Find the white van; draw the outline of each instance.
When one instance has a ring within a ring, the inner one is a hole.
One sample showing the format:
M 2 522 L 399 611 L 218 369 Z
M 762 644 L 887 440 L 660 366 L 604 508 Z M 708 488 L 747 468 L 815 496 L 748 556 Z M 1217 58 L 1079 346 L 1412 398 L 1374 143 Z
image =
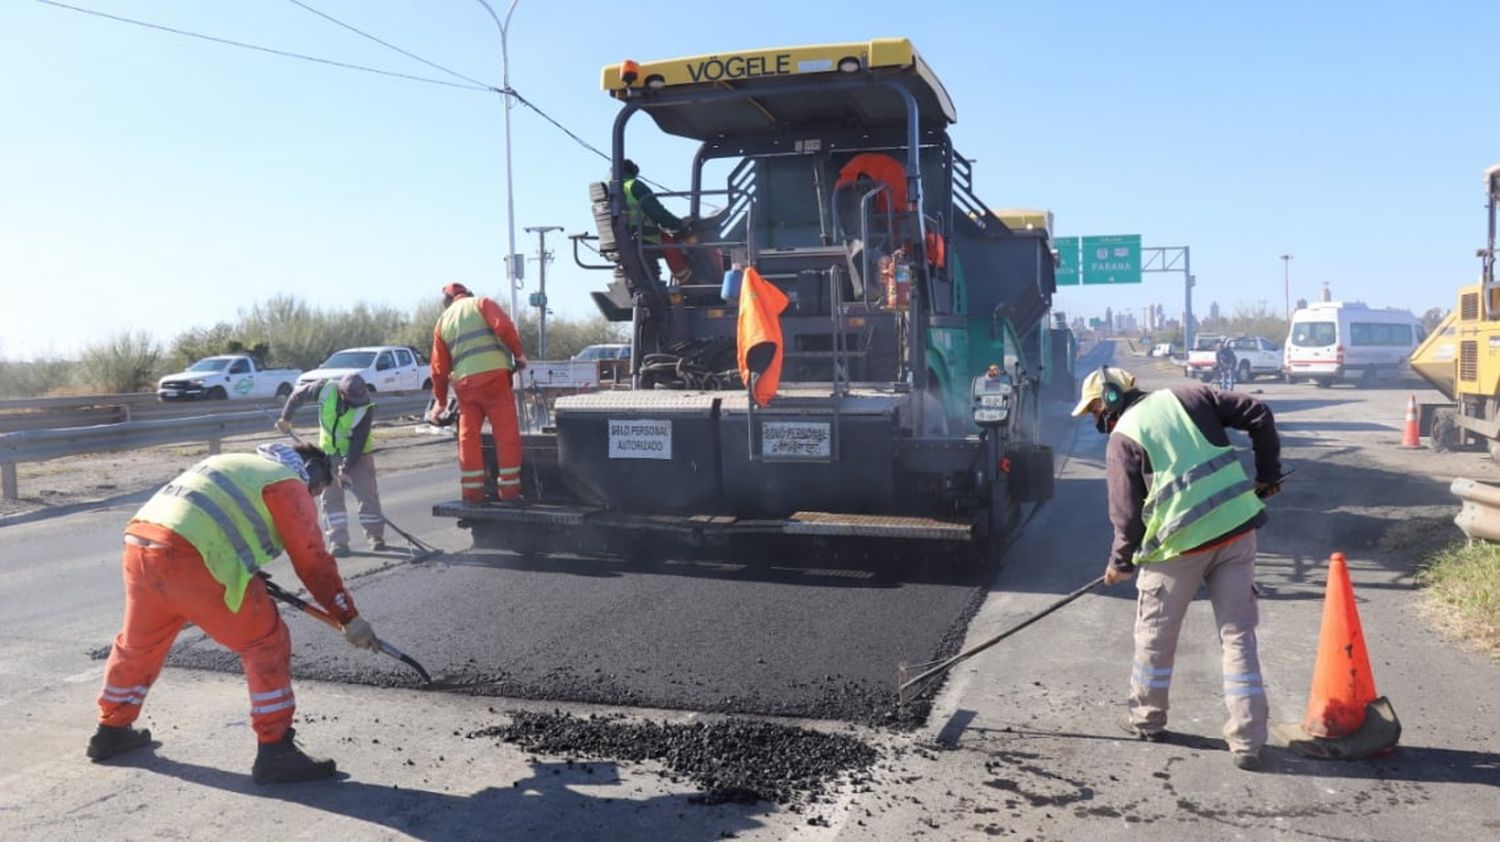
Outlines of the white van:
M 1288 383 L 1305 378 L 1324 388 L 1338 381 L 1351 381 L 1366 386 L 1395 378 L 1407 370 L 1409 355 L 1427 334 L 1410 311 L 1396 308 L 1372 308 L 1361 302 L 1317 302 L 1294 312 L 1288 338 L 1284 346 L 1283 371 Z

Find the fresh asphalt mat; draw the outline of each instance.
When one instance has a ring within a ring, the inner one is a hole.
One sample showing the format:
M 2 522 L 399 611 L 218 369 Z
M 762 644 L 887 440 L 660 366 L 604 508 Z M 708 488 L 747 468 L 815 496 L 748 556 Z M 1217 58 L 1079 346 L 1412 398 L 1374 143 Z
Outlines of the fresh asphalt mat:
M 421 662 L 447 692 L 600 704 L 844 720 L 886 726 L 921 723 L 927 713 L 927 698 L 897 707 L 897 662 L 929 662 L 954 651 L 995 570 L 941 558 L 810 566 L 518 556 L 501 552 L 470 551 L 360 577 L 349 583 L 358 607 L 383 638 Z M 283 610 L 293 635 L 293 674 L 300 678 L 416 689 L 422 684 L 413 671 L 392 659 L 352 649 L 336 633 L 291 610 Z M 169 659 L 169 665 L 239 672 L 239 660 L 203 636 L 186 634 Z

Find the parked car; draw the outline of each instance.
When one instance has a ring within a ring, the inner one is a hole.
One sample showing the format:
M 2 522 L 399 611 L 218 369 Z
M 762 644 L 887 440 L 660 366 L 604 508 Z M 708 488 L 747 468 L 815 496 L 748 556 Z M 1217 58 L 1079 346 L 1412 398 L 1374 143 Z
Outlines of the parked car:
M 220 355 L 200 359 L 183 371 L 162 377 L 158 382 L 157 395 L 160 400 L 218 399 L 236 399 L 282 397 L 290 394 L 300 372 L 296 369 L 261 369 L 251 355 Z
M 1361 302 L 1318 302 L 1294 312 L 1283 359 L 1283 371 L 1288 382 L 1306 378 L 1322 388 L 1340 381 L 1352 381 L 1364 386 L 1372 386 L 1383 380 L 1395 379 L 1408 369 L 1411 352 L 1426 338 L 1426 333 L 1410 311 L 1397 308 L 1372 308 Z
M 350 373 L 360 373 L 371 391 L 397 391 L 426 390 L 431 388 L 430 365 L 425 355 L 411 346 L 368 346 L 341 350 L 333 354 L 316 369 L 303 373 L 298 380 L 298 385 L 318 379 L 335 379 Z
M 1264 337 L 1241 336 L 1227 339 L 1228 346 L 1236 357 L 1235 381 L 1241 383 L 1248 382 L 1258 376 L 1279 376 L 1282 368 L 1282 349 L 1274 342 Z M 1205 382 L 1212 381 L 1217 365 L 1217 350 L 1221 336 L 1211 335 L 1197 337 L 1195 349 L 1189 356 L 1185 373 L 1189 376 L 1197 376 Z
M 1196 377 L 1206 382 L 1212 377 L 1213 372 L 1217 365 L 1217 347 L 1223 337 L 1216 334 L 1199 334 L 1194 337 L 1194 345 L 1188 352 L 1184 368 L 1184 377 Z
M 596 344 L 587 346 L 574 355 L 571 359 L 582 361 L 618 360 L 628 360 L 630 356 L 630 344 Z

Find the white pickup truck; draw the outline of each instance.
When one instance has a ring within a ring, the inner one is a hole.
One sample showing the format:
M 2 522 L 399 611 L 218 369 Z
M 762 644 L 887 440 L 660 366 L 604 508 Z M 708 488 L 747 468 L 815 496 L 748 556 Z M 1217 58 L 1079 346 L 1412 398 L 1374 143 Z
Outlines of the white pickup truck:
M 1280 376 L 1282 351 L 1279 346 L 1264 337 L 1246 337 L 1229 338 L 1228 344 L 1237 359 L 1235 382 L 1249 382 L 1254 376 Z M 1217 347 L 1220 337 L 1201 335 L 1195 338 L 1195 348 L 1189 353 L 1184 371 L 1185 376 L 1197 376 L 1205 382 L 1211 381 L 1217 365 Z
M 430 365 L 424 354 L 409 346 L 368 346 L 345 349 L 336 352 L 315 369 L 304 373 L 297 379 L 298 385 L 320 379 L 337 379 L 349 373 L 360 373 L 369 390 L 383 392 L 431 390 Z
M 221 355 L 200 359 L 183 372 L 168 375 L 158 380 L 157 397 L 162 400 L 208 399 L 212 400 L 284 397 L 290 394 L 300 373 L 298 369 L 261 369 L 249 355 Z

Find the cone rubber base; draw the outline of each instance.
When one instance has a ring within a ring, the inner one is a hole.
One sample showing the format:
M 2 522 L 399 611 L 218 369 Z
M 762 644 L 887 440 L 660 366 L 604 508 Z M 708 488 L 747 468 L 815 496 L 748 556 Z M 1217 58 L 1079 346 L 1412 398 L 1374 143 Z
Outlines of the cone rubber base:
M 1401 735 L 1402 727 L 1392 705 L 1386 697 L 1380 697 L 1367 704 L 1364 723 L 1356 732 L 1344 738 L 1328 739 L 1309 736 L 1299 727 L 1293 726 L 1287 736 L 1288 747 L 1305 757 L 1324 760 L 1359 760 L 1383 754 L 1396 746 Z

